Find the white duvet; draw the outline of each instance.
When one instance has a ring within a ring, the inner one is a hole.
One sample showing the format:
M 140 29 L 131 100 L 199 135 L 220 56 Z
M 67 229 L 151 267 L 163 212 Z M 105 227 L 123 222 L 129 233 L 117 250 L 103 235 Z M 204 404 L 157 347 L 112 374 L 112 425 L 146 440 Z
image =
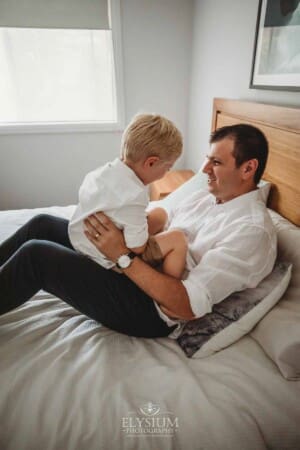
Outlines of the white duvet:
M 152 339 L 133 338 L 116 333 L 85 317 L 60 300 L 41 292 L 38 296 L 19 308 L 0 317 L 0 450 L 120 450 L 124 449 L 159 450 L 177 449 L 194 450 L 258 450 L 262 449 L 295 450 L 300 448 L 300 381 L 286 381 L 274 364 L 251 337 L 247 336 L 228 348 L 206 359 L 188 359 L 174 340 L 166 338 Z M 74 208 L 54 208 L 0 212 L 0 240 L 5 238 L 34 214 L 45 211 L 68 217 Z

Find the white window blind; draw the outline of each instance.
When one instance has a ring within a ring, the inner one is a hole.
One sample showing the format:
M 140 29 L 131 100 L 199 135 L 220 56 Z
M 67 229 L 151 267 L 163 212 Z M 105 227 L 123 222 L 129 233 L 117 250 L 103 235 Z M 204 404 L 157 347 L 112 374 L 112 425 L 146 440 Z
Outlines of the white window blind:
M 0 27 L 42 28 L 97 29 L 109 29 L 108 0 L 0 0 Z
M 71 29 L 54 26 L 50 28 L 38 28 L 34 26 L 22 27 L 0 27 L 0 132 L 11 126 L 67 125 L 74 124 L 80 126 L 84 124 L 99 125 L 120 123 L 121 103 L 117 96 L 122 96 L 120 68 L 116 62 L 116 53 L 120 62 L 120 50 L 117 46 L 116 31 L 113 24 L 117 26 L 118 22 L 112 12 L 112 29 L 78 29 Z M 61 3 L 66 6 L 72 3 L 88 9 L 88 4 L 106 4 L 106 26 L 108 23 L 108 13 L 107 2 L 102 0 L 89 1 L 65 0 L 58 2 L 56 0 L 52 3 Z M 48 0 L 23 0 L 21 4 L 30 4 L 32 8 L 35 3 L 48 4 Z M 10 3 L 18 4 L 18 0 L 1 0 L 0 3 Z M 116 15 L 118 0 L 112 0 Z

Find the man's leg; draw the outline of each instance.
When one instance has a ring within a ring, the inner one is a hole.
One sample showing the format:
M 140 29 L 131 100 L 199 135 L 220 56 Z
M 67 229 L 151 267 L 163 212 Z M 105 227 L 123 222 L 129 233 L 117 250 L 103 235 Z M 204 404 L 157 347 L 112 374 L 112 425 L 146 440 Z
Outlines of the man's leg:
M 158 233 L 163 231 L 166 223 L 168 219 L 167 211 L 160 207 L 157 207 L 153 209 L 147 214 L 148 228 L 148 232 L 150 236 Z
M 160 248 L 162 254 L 164 258 L 162 265 L 162 269 L 164 273 L 168 274 L 176 278 L 181 279 L 186 263 L 187 245 L 187 241 L 183 231 L 174 229 L 169 231 L 163 232 L 153 236 Z
M 69 248 L 73 248 L 68 236 L 68 220 L 54 216 L 44 214 L 40 214 L 34 217 L 21 227 L 10 237 L 2 243 L 0 245 L 0 266 L 6 262 L 15 252 L 22 245 L 26 242 L 32 239 L 40 239 L 55 242 Z
M 42 289 L 60 298 L 85 315 L 116 331 L 135 336 L 153 337 L 166 336 L 172 331 L 159 316 L 152 300 L 125 276 L 103 268 L 89 258 L 63 246 L 52 242 L 40 240 L 30 240 L 21 246 L 13 255 L 0 269 L 0 313 L 3 314 L 21 305 Z

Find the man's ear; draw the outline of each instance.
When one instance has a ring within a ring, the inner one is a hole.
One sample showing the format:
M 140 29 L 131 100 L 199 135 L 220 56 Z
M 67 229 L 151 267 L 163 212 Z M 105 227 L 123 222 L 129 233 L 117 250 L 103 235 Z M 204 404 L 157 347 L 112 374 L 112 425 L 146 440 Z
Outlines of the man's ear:
M 155 163 L 159 161 L 159 157 L 157 156 L 150 156 L 146 158 L 143 164 L 145 168 L 146 167 L 152 167 Z
M 248 178 L 254 177 L 254 175 L 258 167 L 258 160 L 256 159 L 252 159 L 243 163 L 242 171 L 242 175 L 245 180 L 250 179 Z

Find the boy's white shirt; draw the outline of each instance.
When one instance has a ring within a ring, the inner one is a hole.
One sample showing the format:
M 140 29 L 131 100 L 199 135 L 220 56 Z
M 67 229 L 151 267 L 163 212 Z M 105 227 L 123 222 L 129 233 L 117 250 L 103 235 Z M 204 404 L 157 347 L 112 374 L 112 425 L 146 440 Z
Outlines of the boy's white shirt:
M 87 174 L 79 190 L 79 202 L 73 215 L 69 223 L 69 238 L 74 248 L 78 251 L 90 257 L 100 265 L 108 269 L 112 268 L 115 264 L 104 256 L 85 236 L 83 220 L 90 215 L 99 211 L 104 212 L 119 228 L 123 230 L 127 248 L 132 248 L 144 245 L 148 238 L 148 225 L 147 221 L 146 208 L 149 202 L 149 193 L 148 189 L 132 170 L 118 158 L 106 164 Z

